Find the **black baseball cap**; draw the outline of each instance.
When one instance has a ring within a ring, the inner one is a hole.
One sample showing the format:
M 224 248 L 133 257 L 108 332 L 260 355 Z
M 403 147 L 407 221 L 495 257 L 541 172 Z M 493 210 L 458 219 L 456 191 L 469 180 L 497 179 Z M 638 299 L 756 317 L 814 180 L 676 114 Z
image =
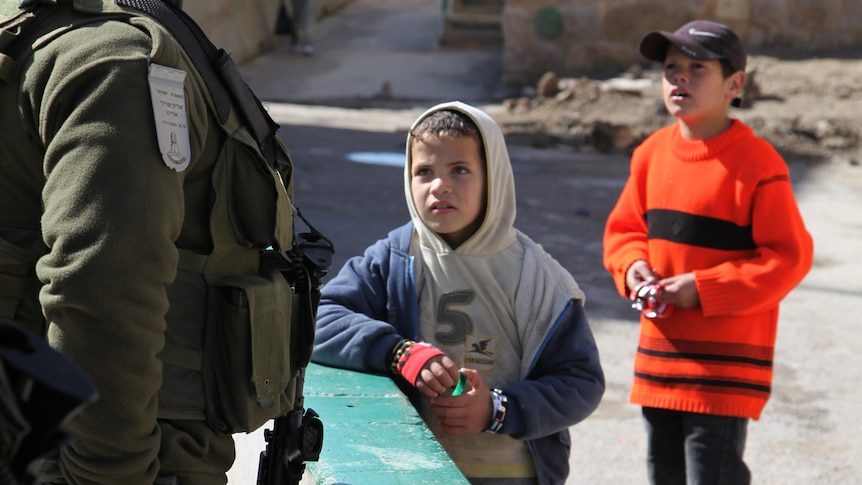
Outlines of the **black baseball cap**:
M 730 28 L 723 24 L 715 22 L 702 20 L 695 20 L 684 25 L 673 33 L 658 30 L 648 33 L 642 40 L 640 44 L 640 52 L 646 58 L 654 61 L 663 62 L 665 58 L 668 46 L 672 44 L 689 57 L 699 60 L 726 60 L 734 71 L 745 71 L 747 60 L 746 50 L 741 40 Z

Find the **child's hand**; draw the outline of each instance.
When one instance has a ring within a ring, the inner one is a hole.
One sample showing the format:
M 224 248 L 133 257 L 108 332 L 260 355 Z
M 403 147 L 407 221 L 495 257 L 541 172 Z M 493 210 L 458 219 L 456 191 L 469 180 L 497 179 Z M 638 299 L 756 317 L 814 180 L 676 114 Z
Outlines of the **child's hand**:
M 437 355 L 429 360 L 424 364 L 413 385 L 424 395 L 431 398 L 435 397 L 443 393 L 452 388 L 457 384 L 460 377 L 459 371 L 455 363 L 447 355 Z
M 633 263 L 629 267 L 626 273 L 626 282 L 627 290 L 630 291 L 643 281 L 654 283 L 659 280 L 659 275 L 653 271 L 648 262 L 644 260 L 638 260 Z
M 462 369 L 468 380 L 472 389 L 458 396 L 447 396 L 435 397 L 431 399 L 432 410 L 441 420 L 443 431 L 451 435 L 461 435 L 479 433 L 487 429 L 492 419 L 492 412 L 493 406 L 490 396 L 490 389 L 477 371 L 472 369 Z
M 656 300 L 660 303 L 670 304 L 678 308 L 692 308 L 699 305 L 699 294 L 696 285 L 694 273 L 691 272 L 662 279 L 659 283 L 663 287 L 656 296 Z

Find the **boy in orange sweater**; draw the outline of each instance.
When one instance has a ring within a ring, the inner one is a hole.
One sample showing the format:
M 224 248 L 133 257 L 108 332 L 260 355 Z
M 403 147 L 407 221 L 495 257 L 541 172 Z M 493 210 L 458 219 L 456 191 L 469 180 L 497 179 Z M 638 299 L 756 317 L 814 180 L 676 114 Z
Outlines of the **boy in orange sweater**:
M 630 401 L 642 406 L 648 437 L 648 472 L 652 484 L 750 484 L 750 473 L 743 459 L 748 420 L 758 418 L 770 395 L 779 303 L 810 271 L 814 246 L 798 210 L 785 162 L 769 143 L 753 134 L 749 127 L 727 115 L 730 104 L 739 96 L 745 81 L 746 51 L 738 36 L 725 25 L 706 21 L 692 21 L 674 32 L 652 31 L 641 40 L 640 51 L 646 58 L 664 63 L 663 96 L 666 108 L 679 121 L 654 133 L 633 152 L 629 179 L 608 219 L 604 236 L 604 263 L 623 296 L 648 284 L 655 302 L 641 315 L 641 334 L 634 365 L 635 375 Z

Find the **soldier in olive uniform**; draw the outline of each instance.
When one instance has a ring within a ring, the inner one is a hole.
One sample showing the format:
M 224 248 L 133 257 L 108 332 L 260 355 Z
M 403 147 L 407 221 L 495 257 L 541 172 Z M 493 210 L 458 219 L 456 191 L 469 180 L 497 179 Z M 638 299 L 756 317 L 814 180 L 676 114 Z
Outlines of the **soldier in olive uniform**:
M 51 346 L 75 362 L 92 380 L 100 397 L 67 425 L 76 439 L 44 467 L 43 481 L 57 483 L 130 484 L 224 484 L 235 455 L 232 432 L 251 431 L 292 406 L 296 365 L 290 358 L 290 287 L 280 275 L 261 270 L 260 253 L 266 248 L 289 249 L 293 238 L 291 160 L 280 141 L 272 139 L 270 157 L 246 129 L 234 103 L 213 96 L 181 43 L 156 19 L 111 0 L 21 0 L 0 0 L 0 191 L 0 317 L 12 319 L 46 336 Z M 273 328 L 258 329 L 253 319 L 268 318 Z M 276 343 L 262 351 L 258 342 Z M 251 388 L 237 390 L 233 381 Z M 231 324 L 242 328 L 231 335 Z

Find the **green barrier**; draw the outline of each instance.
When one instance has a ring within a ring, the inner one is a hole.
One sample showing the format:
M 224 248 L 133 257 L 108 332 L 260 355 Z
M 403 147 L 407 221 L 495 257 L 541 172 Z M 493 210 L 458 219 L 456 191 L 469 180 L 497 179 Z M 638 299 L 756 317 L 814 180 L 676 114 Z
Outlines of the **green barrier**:
M 315 409 L 324 424 L 323 448 L 318 462 L 309 462 L 302 483 L 366 485 L 397 484 L 426 484 L 465 485 L 469 483 L 443 449 L 414 408 L 390 378 L 312 364 L 306 370 L 305 395 L 305 407 Z

